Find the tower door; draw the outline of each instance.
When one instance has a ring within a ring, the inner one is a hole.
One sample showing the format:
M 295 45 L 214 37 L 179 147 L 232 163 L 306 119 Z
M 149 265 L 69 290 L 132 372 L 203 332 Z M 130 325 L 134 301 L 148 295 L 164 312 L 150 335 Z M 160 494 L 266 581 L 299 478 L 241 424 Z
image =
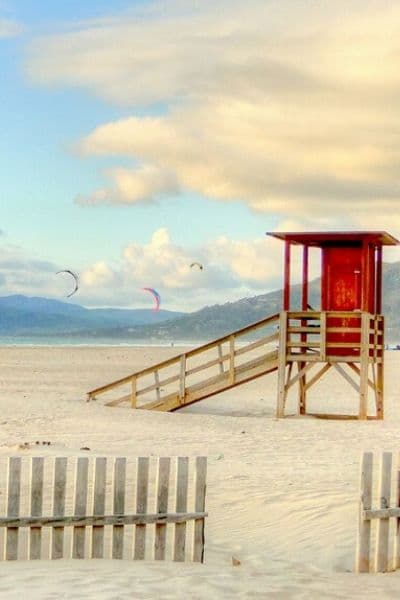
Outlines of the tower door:
M 361 309 L 361 248 L 326 248 L 324 257 L 326 278 L 325 282 L 326 289 L 322 290 L 324 298 L 323 306 L 326 311 L 357 311 Z M 348 328 L 357 328 L 361 326 L 361 317 L 340 316 L 328 318 L 327 328 L 343 328 L 343 331 L 328 332 L 327 341 L 330 345 L 328 354 L 332 355 L 351 356 L 359 354 L 359 348 L 351 347 L 352 343 L 359 344 L 361 337 L 358 332 L 344 330 Z M 333 345 L 337 343 L 337 348 Z

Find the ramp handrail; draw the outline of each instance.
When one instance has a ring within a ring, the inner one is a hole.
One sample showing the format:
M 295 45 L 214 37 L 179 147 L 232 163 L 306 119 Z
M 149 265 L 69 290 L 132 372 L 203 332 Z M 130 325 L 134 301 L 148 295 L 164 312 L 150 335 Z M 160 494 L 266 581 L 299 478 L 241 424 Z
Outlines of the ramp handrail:
M 264 336 L 257 340 L 248 343 L 245 347 L 235 349 L 235 340 L 249 333 L 254 332 L 263 327 L 271 325 L 279 320 L 279 314 L 275 314 L 246 326 L 198 347 L 165 360 L 144 369 L 137 371 L 117 380 L 91 390 L 87 394 L 89 401 L 99 395 L 129 383 L 133 384 L 130 396 L 132 407 L 136 406 L 136 397 L 155 389 L 159 397 L 161 387 L 178 380 L 180 396 L 184 399 L 186 387 L 186 377 L 216 365 L 220 365 L 221 373 L 229 373 L 233 378 L 235 366 L 235 357 L 277 340 L 279 335 L 277 330 L 270 335 Z M 208 360 L 204 363 L 187 370 L 186 364 L 188 359 L 206 352 L 214 348 L 218 348 L 218 359 Z M 159 370 L 180 363 L 179 373 L 163 380 L 159 379 L 158 374 Z M 137 380 L 142 377 L 154 373 L 155 377 L 155 383 L 139 390 L 137 388 Z M 229 352 L 223 354 L 222 345 L 229 343 Z M 128 400 L 127 395 L 123 398 L 108 404 L 115 405 L 121 401 Z M 229 360 L 229 371 L 223 371 L 223 364 Z

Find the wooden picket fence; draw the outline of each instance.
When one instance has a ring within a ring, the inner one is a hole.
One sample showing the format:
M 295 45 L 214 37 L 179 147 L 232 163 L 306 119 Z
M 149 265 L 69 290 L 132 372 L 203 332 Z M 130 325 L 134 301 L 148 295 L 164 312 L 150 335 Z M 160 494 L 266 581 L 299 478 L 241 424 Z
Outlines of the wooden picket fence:
M 361 491 L 359 515 L 359 530 L 356 561 L 356 572 L 386 572 L 393 571 L 400 567 L 400 457 L 398 453 L 384 452 L 379 460 L 375 460 L 372 452 L 363 453 L 361 475 Z
M 0 461 L 0 560 L 53 558 L 110 558 L 204 561 L 204 537 L 207 458 L 203 457 L 126 458 L 84 457 L 28 457 L 12 456 Z

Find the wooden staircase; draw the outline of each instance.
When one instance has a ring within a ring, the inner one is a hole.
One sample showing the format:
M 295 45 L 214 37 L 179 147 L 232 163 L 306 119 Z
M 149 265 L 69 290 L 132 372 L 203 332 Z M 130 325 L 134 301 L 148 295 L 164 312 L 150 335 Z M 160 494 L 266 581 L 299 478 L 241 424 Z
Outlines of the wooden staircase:
M 204 345 L 92 390 L 88 392 L 88 400 L 96 399 L 100 395 L 105 394 L 107 406 L 116 406 L 122 403 L 129 403 L 132 408 L 165 411 L 173 411 L 274 371 L 278 369 L 278 347 L 279 333 L 278 329 L 279 313 L 271 316 Z

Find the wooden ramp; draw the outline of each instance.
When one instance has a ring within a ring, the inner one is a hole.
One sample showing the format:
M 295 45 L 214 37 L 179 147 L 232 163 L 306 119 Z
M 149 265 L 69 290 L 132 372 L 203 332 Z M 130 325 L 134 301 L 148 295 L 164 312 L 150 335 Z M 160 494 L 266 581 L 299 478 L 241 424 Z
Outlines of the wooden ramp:
M 99 395 L 104 394 L 107 406 L 116 406 L 123 403 L 129 403 L 132 408 L 165 411 L 173 411 L 274 371 L 278 368 L 278 352 L 277 347 L 279 336 L 278 327 L 279 313 L 271 316 L 197 348 L 164 361 L 88 392 L 88 400 L 96 399 Z

